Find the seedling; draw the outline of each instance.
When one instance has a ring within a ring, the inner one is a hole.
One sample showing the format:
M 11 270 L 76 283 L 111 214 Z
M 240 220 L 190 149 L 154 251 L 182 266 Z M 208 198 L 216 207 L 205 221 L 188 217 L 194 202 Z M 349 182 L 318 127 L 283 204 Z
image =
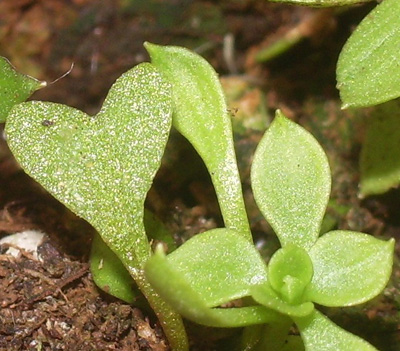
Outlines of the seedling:
M 100 112 L 95 116 L 89 116 L 82 112 L 64 105 L 46 102 L 32 101 L 15 105 L 8 116 L 5 128 L 10 148 L 25 171 L 74 212 L 92 224 L 103 240 L 123 264 L 151 305 L 161 322 L 172 347 L 177 350 L 187 350 L 187 343 L 180 316 L 175 313 L 154 291 L 145 278 L 143 267 L 151 252 L 143 222 L 145 198 L 161 160 L 170 129 L 172 109 L 170 85 L 151 64 L 144 63 L 123 74 L 111 88 Z M 133 298 L 124 289 L 121 293 L 128 299 Z M 97 237 L 97 247 L 102 244 Z M 122 274 L 122 279 L 126 279 L 126 274 Z
M 216 74 L 207 61 L 184 49 L 146 44 L 153 62 L 139 65 L 121 76 L 112 87 L 100 112 L 94 117 L 64 105 L 35 101 L 18 104 L 11 108 L 6 121 L 6 132 L 11 150 L 24 169 L 60 201 L 94 226 L 100 236 L 96 238 L 91 262 L 99 265 L 118 259 L 122 264 L 109 265 L 96 281 L 109 282 L 112 290 L 126 300 L 134 299 L 127 286 L 132 277 L 155 311 L 174 350 L 188 350 L 187 339 L 179 314 L 201 324 L 220 327 L 246 326 L 243 339 L 243 349 L 299 350 L 303 348 L 299 337 L 288 337 L 289 328 L 295 322 L 307 350 L 343 351 L 350 349 L 365 351 L 375 350 L 370 344 L 336 326 L 314 308 L 314 302 L 326 306 L 350 306 L 368 301 L 382 291 L 390 277 L 394 242 L 378 240 L 366 234 L 346 231 L 332 231 L 318 238 L 322 220 L 330 193 L 330 173 L 325 154 L 312 136 L 278 112 L 276 118 L 264 136 L 255 154 L 251 177 L 255 199 L 261 211 L 276 232 L 282 246 L 266 265 L 252 243 L 243 201 L 233 146 L 232 133 L 225 102 Z M 160 245 L 152 257 L 144 223 L 144 200 L 160 163 L 172 122 L 202 155 L 214 183 L 226 228 L 215 229 L 196 236 L 167 256 Z M 218 308 L 238 298 L 243 306 L 236 308 Z M 120 271 L 115 282 L 111 282 L 114 270 Z
M 147 263 L 145 269 L 149 281 L 165 300 L 185 317 L 195 322 L 209 326 L 222 327 L 254 326 L 245 329 L 243 350 L 272 350 L 343 351 L 348 350 L 371 351 L 376 349 L 364 340 L 339 328 L 315 308 L 314 303 L 331 307 L 356 305 L 370 300 L 383 290 L 391 274 L 394 245 L 394 240 L 382 241 L 363 233 L 336 230 L 317 237 L 330 193 L 330 173 L 326 157 L 316 140 L 306 131 L 277 112 L 276 118 L 263 137 L 254 156 L 251 177 L 254 196 L 261 211 L 276 233 L 282 245 L 266 265 L 255 248 L 235 229 L 215 229 L 195 236 L 172 253 L 166 256 L 160 246 Z M 299 337 L 289 337 L 288 333 L 294 321 L 305 344 L 299 343 Z M 219 307 L 240 298 L 242 307 L 228 308 Z

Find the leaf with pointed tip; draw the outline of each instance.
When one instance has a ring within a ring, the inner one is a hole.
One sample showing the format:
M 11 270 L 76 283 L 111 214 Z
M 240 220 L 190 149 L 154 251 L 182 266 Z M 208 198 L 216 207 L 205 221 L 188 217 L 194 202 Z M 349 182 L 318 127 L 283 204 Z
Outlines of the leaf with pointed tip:
M 237 166 L 233 142 L 231 122 L 228 115 L 226 101 L 216 73 L 209 63 L 200 56 L 184 48 L 169 46 L 164 47 L 148 43 L 144 44 L 150 55 L 152 63 L 160 70 L 172 85 L 172 94 L 174 106 L 173 124 L 183 136 L 185 136 L 194 147 L 202 158 L 212 178 L 226 227 L 237 230 L 250 241 L 252 240 L 242 194 L 241 184 Z
M 284 116 L 281 112 L 277 111 L 276 117 L 258 145 L 254 158 L 251 173 L 252 186 L 255 199 L 259 208 L 277 235 L 283 247 L 289 244 L 293 244 L 306 249 L 310 248 L 318 237 L 320 227 L 330 194 L 330 170 L 326 156 L 321 147 L 311 134 Z
M 384 0 L 373 10 L 364 19 L 350 37 L 343 48 L 339 57 L 337 68 L 337 75 L 338 87 L 344 108 L 376 105 L 400 96 L 400 66 L 399 62 L 400 32 L 399 20 L 400 14 L 400 0 Z
M 322 236 L 311 249 L 309 253 L 314 269 L 314 275 L 305 293 L 307 299 L 326 306 L 349 306 L 366 302 L 381 293 L 390 278 L 393 262 L 394 240 L 383 241 L 366 234 L 348 231 L 332 231 Z
M 15 69 L 6 58 L 0 56 L 0 123 L 5 122 L 8 114 L 13 106 L 24 101 L 35 91 L 46 85 L 46 83 L 37 80 L 29 76 L 19 73 Z
M 315 309 L 311 315 L 304 317 L 295 317 L 294 319 L 300 331 L 301 336 L 305 345 L 305 351 L 347 351 L 351 350 L 364 351 L 379 351 L 364 340 L 340 328 Z

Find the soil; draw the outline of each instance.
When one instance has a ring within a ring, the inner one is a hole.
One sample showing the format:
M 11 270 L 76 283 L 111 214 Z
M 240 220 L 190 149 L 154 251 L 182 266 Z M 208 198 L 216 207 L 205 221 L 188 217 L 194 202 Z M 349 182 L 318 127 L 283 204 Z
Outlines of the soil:
M 144 41 L 185 46 L 195 50 L 207 58 L 220 74 L 229 102 L 235 133 L 235 139 L 245 196 L 255 242 L 267 260 L 278 246 L 276 238 L 254 205 L 249 184 L 249 168 L 255 147 L 277 108 L 312 132 L 327 151 L 333 174 L 332 198 L 325 223 L 327 230 L 335 228 L 363 231 L 379 237 L 400 239 L 399 190 L 362 200 L 357 197 L 359 174 L 357 163 L 369 110 L 341 111 L 335 84 L 335 65 L 341 48 L 354 27 L 375 4 L 368 4 L 337 13 L 331 10 L 319 10 L 252 0 L 219 1 L 157 0 L 5 0 L 0 3 L 0 54 L 7 57 L 20 71 L 53 83 L 36 93 L 32 98 L 64 103 L 92 114 L 98 111 L 111 84 L 123 72 L 147 58 L 142 45 Z M 2 139 L 0 146 L 0 236 L 29 229 L 37 229 L 47 234 L 39 249 L 40 260 L 34 259 L 30 253 L 22 251 L 18 257 L 7 256 L 5 244 L 0 248 L 0 350 L 154 350 L 161 351 L 169 349 L 157 320 L 145 306 L 140 309 L 117 300 L 100 291 L 93 282 L 87 265 L 93 229 L 50 196 L 20 169 Z M 191 147 L 173 131 L 162 166 L 147 199 L 147 206 L 159 216 L 174 235 L 178 244 L 195 234 L 222 224 L 216 198 L 204 165 Z M 366 305 L 349 309 L 328 309 L 324 312 L 338 324 L 366 339 L 382 351 L 398 351 L 400 347 L 400 293 L 399 244 L 397 244 L 393 278 L 382 295 Z M 212 330 L 188 324 L 192 350 L 207 351 L 228 349 L 238 331 Z M 266 63 L 258 63 L 255 58 L 259 51 L 282 37 L 292 28 L 302 28 L 305 39 L 278 57 Z M 249 126 L 248 116 L 257 116 L 257 124 Z M 233 37 L 235 41 L 233 48 L 228 43 Z

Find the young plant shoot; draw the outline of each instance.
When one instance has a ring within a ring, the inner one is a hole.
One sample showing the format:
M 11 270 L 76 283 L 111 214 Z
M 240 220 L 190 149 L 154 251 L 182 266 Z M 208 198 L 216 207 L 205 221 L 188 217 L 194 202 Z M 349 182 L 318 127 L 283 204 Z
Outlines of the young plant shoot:
M 146 43 L 144 44 L 150 55 L 152 64 L 157 67 L 164 76 L 172 85 L 173 113 L 173 125 L 182 135 L 186 137 L 196 150 L 203 160 L 209 172 L 215 188 L 224 221 L 227 228 L 235 229 L 251 242 L 251 234 L 245 209 L 234 148 L 231 123 L 224 94 L 216 72 L 209 63 L 200 56 L 184 48 L 171 46 L 162 46 Z
M 245 329 L 243 350 L 257 350 L 358 351 L 372 351 L 376 349 L 366 341 L 338 327 L 315 308 L 314 303 L 328 307 L 350 306 L 366 302 L 379 294 L 387 284 L 392 268 L 394 240 L 383 241 L 363 233 L 339 230 L 328 232 L 319 238 L 319 230 L 329 197 L 331 180 L 327 158 L 316 140 L 305 130 L 285 117 L 278 111 L 275 119 L 263 137 L 256 151 L 252 167 L 251 178 L 255 199 L 261 211 L 276 233 L 282 246 L 266 265 L 256 249 L 237 230 L 225 228 L 211 230 L 193 237 L 172 253 L 166 256 L 160 246 L 145 266 L 146 276 L 161 296 L 183 316 L 195 322 L 209 326 L 226 327 L 253 326 Z M 293 323 L 297 326 L 304 344 L 299 343 L 299 337 L 289 337 L 288 333 Z M 242 299 L 242 306 L 233 308 L 218 307 L 237 299 Z

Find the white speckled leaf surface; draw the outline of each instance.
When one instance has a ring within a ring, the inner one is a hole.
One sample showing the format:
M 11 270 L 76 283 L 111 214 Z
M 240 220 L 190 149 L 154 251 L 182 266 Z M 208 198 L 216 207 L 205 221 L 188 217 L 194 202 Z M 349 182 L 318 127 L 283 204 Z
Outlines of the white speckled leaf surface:
M 380 104 L 400 96 L 400 66 L 399 62 L 400 30 L 399 20 L 400 14 L 400 0 L 385 0 L 375 7 L 363 20 L 345 44 L 339 57 L 337 68 L 337 84 L 343 104 L 343 108 L 368 106 Z
M 143 203 L 159 165 L 168 136 L 171 123 L 170 87 L 151 64 L 145 63 L 134 68 L 122 75 L 111 88 L 100 112 L 95 116 L 90 116 L 78 110 L 64 105 L 46 102 L 32 101 L 15 106 L 7 120 L 6 131 L 9 145 L 16 158 L 25 171 L 74 212 L 88 221 L 98 230 L 103 238 L 115 250 L 119 251 L 129 261 L 135 262 L 140 257 L 148 257 L 149 249 L 143 226 Z M 132 257 L 134 245 L 137 257 Z
M 172 95 L 174 107 L 173 122 L 174 127 L 189 140 L 203 160 L 209 172 L 213 182 L 223 218 L 226 227 L 237 230 L 250 241 L 252 240 L 243 199 L 242 191 L 233 142 L 231 121 L 228 115 L 224 94 L 216 72 L 206 60 L 197 54 L 181 47 L 167 46 L 162 46 L 146 43 L 144 44 L 150 55 L 151 61 L 172 84 Z
M 276 233 L 283 247 L 289 244 L 294 244 L 307 250 L 313 245 L 318 237 L 322 219 L 324 215 L 330 192 L 331 181 L 329 165 L 326 155 L 314 137 L 301 127 L 288 119 L 278 110 L 276 117 L 258 145 L 254 157 L 251 173 L 251 180 L 255 200 L 262 213 Z

